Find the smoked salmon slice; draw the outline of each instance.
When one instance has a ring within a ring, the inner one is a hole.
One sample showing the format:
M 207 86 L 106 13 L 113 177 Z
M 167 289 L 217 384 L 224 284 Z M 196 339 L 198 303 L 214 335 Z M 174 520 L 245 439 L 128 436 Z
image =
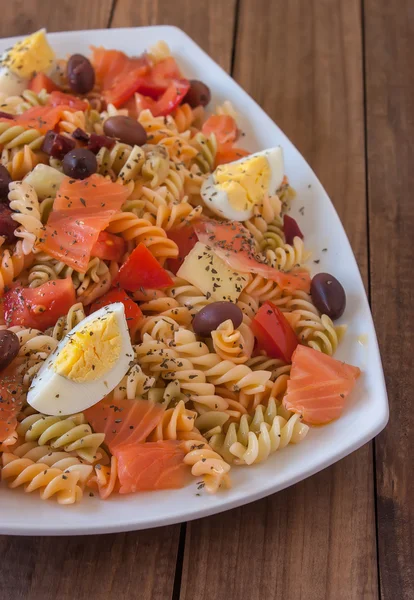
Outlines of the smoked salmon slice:
M 75 180 L 68 177 L 64 178 L 57 193 L 53 206 L 53 211 L 64 210 L 82 210 L 87 209 L 99 212 L 110 210 L 114 212 L 118 212 L 128 196 L 128 191 L 125 186 L 105 178 L 98 174 L 94 174 L 82 180 Z
M 149 401 L 140 399 L 130 400 L 126 399 L 120 400 L 105 399 L 83 412 L 95 432 L 101 433 L 105 433 L 105 442 L 112 454 L 120 445 L 142 443 L 159 423 L 164 413 L 165 408 L 159 404 L 155 404 Z
M 22 378 L 16 375 L 10 367 L 1 373 L 0 388 L 0 445 L 4 443 L 6 445 L 14 441 L 13 436 L 17 426 L 17 415 L 21 410 L 24 400 Z
M 282 290 L 291 291 L 301 290 L 309 294 L 311 278 L 308 272 L 304 270 L 286 273 L 259 262 L 256 252 L 254 238 L 242 224 L 237 222 L 221 222 L 206 218 L 202 218 L 193 224 L 195 232 L 200 242 L 208 246 L 233 269 L 242 273 L 249 273 L 258 274 L 264 278 L 276 282 Z
M 81 273 L 86 273 L 92 250 L 100 234 L 108 225 L 112 216 L 120 210 L 128 195 L 126 187 L 106 179 L 99 175 L 95 174 L 83 180 L 64 179 L 59 189 L 51 212 L 38 244 L 39 248 Z
M 174 489 L 182 487 L 186 484 L 190 469 L 183 461 L 185 454 L 180 441 L 167 440 L 163 441 L 129 444 L 120 446 L 113 452 L 118 461 L 118 476 L 120 484 L 119 494 L 124 494 L 142 491 L 151 491 L 165 489 Z
M 321 425 L 326 424 L 340 417 L 344 409 L 346 397 L 350 394 L 361 372 L 359 368 L 345 363 L 303 345 L 298 345 L 292 356 L 292 366 L 290 376 L 287 385 L 287 392 L 283 400 L 283 404 L 286 409 L 302 415 L 303 421 L 309 425 Z
M 27 129 L 36 129 L 43 134 L 47 134 L 47 131 L 52 130 L 61 119 L 62 117 L 63 111 L 74 111 L 74 109 L 69 106 L 60 105 L 55 107 L 47 106 L 36 106 L 29 109 L 20 115 L 14 115 L 12 119 L 0 119 L 2 121 L 10 123 L 12 122 Z

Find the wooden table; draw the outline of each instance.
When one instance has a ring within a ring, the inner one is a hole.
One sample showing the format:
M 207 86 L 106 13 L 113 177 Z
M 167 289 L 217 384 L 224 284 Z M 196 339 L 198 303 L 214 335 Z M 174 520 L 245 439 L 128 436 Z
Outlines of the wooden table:
M 0 599 L 5 600 L 93 600 L 97 599 L 184 600 L 280 599 L 293 600 L 408 600 L 414 598 L 414 562 L 413 551 L 414 481 L 412 469 L 414 430 L 413 403 L 413 318 L 414 157 L 414 12 L 411 0 L 205 0 L 59 0 L 54 9 L 46 0 L 17 0 L 4 4 L 0 21 L 0 36 L 23 35 L 45 26 L 50 31 L 173 23 L 187 32 L 260 103 L 291 139 L 316 171 L 338 210 L 356 254 L 370 299 L 381 347 L 392 413 L 389 425 L 376 440 L 318 475 L 261 501 L 210 518 L 154 530 L 113 535 L 70 538 L 24 538 L 0 537 Z

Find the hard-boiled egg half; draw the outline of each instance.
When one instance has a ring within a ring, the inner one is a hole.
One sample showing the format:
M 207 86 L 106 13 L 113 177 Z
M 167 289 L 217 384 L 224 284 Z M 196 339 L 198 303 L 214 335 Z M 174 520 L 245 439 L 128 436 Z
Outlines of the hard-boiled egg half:
M 10 96 L 19 95 L 27 88 L 30 80 L 35 73 L 40 72 L 51 73 L 55 63 L 55 55 L 48 43 L 45 30 L 41 29 L 24 39 L 18 42 L 11 48 L 4 52 L 0 60 L 0 93 Z
M 236 221 L 244 221 L 252 217 L 255 204 L 260 203 L 266 194 L 270 196 L 274 195 L 282 183 L 284 175 L 284 165 L 282 148 L 278 146 L 248 156 L 233 162 L 218 166 L 215 170 L 204 182 L 201 189 L 201 196 L 207 207 L 220 217 Z
M 57 416 L 71 414 L 83 411 L 98 402 L 117 386 L 126 373 L 133 358 L 133 351 L 125 315 L 123 303 L 113 303 L 93 313 L 84 319 L 65 336 L 45 362 L 34 379 L 28 393 L 27 400 L 32 407 L 44 414 Z

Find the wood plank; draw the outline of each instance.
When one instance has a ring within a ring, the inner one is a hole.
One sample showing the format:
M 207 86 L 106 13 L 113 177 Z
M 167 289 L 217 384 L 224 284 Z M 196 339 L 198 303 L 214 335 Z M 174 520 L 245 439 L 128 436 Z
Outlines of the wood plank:
M 0 599 L 5 600 L 55 600 L 58 596 L 62 600 L 97 600 L 103 598 L 120 598 L 127 600 L 139 598 L 143 600 L 164 600 L 172 596 L 180 530 L 178 526 L 125 534 L 71 538 L 64 537 L 28 538 L 0 536 L 0 554 L 2 558 L 2 576 L 0 580 Z M 13 10 L 7 11 L 0 21 L 1 35 L 6 36 L 26 34 L 44 25 L 49 31 L 106 27 L 109 21 L 112 2 L 108 0 L 97 2 L 84 2 L 80 0 L 60 2 L 59 10 L 51 11 L 49 4 L 40 0 L 14 3 Z
M 383 357 L 390 404 L 390 422 L 376 441 L 378 536 L 381 597 L 385 599 L 396 598 L 406 600 L 414 598 L 414 481 L 412 475 L 412 458 L 414 454 L 414 420 L 412 408 L 412 390 L 414 386 L 414 376 L 411 362 L 414 354 L 414 331 L 412 326 L 414 285 L 412 262 L 413 255 L 414 209 L 412 194 L 414 183 L 413 161 L 414 111 L 414 83 L 412 75 L 412 59 L 414 51 L 414 17 L 412 2 L 391 3 L 381 0 L 365 0 L 365 32 L 368 174 L 372 307 Z
M 138 2 L 131 0 L 117 0 L 111 26 L 116 27 L 155 25 L 174 25 L 182 29 L 189 35 L 226 70 L 230 69 L 235 9 L 236 0 L 210 0 L 201 5 L 193 0 L 183 0 L 171 2 L 170 0 L 149 0 Z
M 368 445 L 354 454 L 310 479 L 260 502 L 211 518 L 188 524 L 183 568 L 181 600 L 227 599 L 244 597 L 255 599 L 284 597 L 299 600 L 352 600 L 359 598 L 374 600 L 378 597 L 375 534 L 372 446 Z M 346 228 L 366 283 L 367 267 L 362 56 L 360 6 L 358 0 L 343 3 L 339 0 L 296 0 L 292 2 L 257 0 L 244 0 L 241 7 L 236 47 L 234 76 L 280 125 L 312 165 L 333 200 Z M 269 36 L 269 22 L 273 30 Z
M 65 600 L 88 600 L 118 598 L 125 600 L 164 600 L 171 598 L 177 549 L 176 528 L 162 528 L 155 530 L 100 536 L 26 538 L 0 536 L 0 553 L 2 557 L 2 577 L 0 583 L 0 597 L 4 600 L 54 600 L 58 598 Z
M 42 0 L 16 0 L 11 7 L 3 11 L 0 21 L 0 37 L 8 37 L 16 35 L 25 35 L 44 27 L 49 31 L 60 31 L 97 28 L 104 28 L 108 25 L 113 0 L 104 0 L 88 2 L 81 0 L 59 0 L 58 8 L 52 9 L 51 4 Z

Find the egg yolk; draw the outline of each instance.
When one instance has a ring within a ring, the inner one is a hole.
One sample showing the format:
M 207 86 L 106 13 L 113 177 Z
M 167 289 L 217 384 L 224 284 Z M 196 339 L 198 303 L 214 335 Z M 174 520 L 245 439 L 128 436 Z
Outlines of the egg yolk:
M 9 51 L 3 63 L 7 67 L 22 78 L 30 78 L 36 72 L 40 72 L 48 70 L 51 66 L 55 57 L 54 53 L 49 45 L 44 31 L 40 30 L 19 42 Z
M 90 322 L 71 336 L 67 343 L 57 356 L 53 364 L 55 372 L 77 383 L 93 381 L 103 376 L 113 367 L 120 357 L 121 349 L 121 332 L 115 315 L 110 313 L 102 317 Z
M 255 204 L 261 201 L 264 195 L 268 192 L 271 175 L 270 167 L 267 159 L 263 156 L 255 156 L 236 164 L 232 163 L 219 166 L 214 173 L 214 177 L 217 188 L 226 192 L 230 203 L 236 210 L 248 210 Z

